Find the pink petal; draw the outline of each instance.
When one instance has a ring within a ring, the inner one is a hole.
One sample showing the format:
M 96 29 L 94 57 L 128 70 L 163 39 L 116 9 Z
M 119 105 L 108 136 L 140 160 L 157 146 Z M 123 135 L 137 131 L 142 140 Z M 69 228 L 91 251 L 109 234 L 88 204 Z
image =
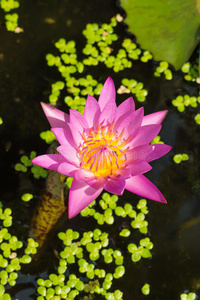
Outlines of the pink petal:
M 106 183 L 104 185 L 104 189 L 111 193 L 119 195 L 122 195 L 124 191 L 125 185 L 125 179 L 123 178 L 119 178 L 121 179 L 108 179 Z
M 77 155 L 77 150 L 75 148 L 68 144 L 69 145 L 62 145 L 57 148 L 57 151 L 70 163 L 76 166 L 77 167 L 81 166 L 80 165 L 80 161 Z
M 139 131 L 139 132 L 134 138 L 128 145 L 131 148 L 135 148 L 135 147 L 143 145 L 148 144 L 157 136 L 161 128 L 161 125 L 145 125 L 147 126 L 142 126 Z
M 148 156 L 147 154 L 146 161 L 151 161 L 157 159 L 161 157 L 170 151 L 172 147 L 168 145 L 162 144 L 153 144 L 152 147 L 153 145 L 153 150 Z
M 69 197 L 68 212 L 69 219 L 74 217 L 81 211 L 97 198 L 100 194 L 102 192 L 103 188 L 95 189 L 89 186 L 84 182 L 79 182 L 75 179 L 74 178 L 70 189 Z
M 76 110 L 72 109 L 70 109 L 70 124 L 72 124 L 77 128 L 80 133 L 82 133 L 84 128 L 89 128 L 89 126 L 87 122 L 82 114 Z
M 85 170 L 84 169 L 80 169 L 76 172 L 75 177 L 77 181 L 83 181 L 87 182 L 86 181 L 94 179 L 95 177 L 93 173 Z
M 142 126 L 146 125 L 155 124 L 161 124 L 167 113 L 167 110 L 163 110 L 165 111 L 161 111 L 157 112 L 144 116 L 142 123 Z
M 142 174 L 147 172 L 151 170 L 153 168 L 145 161 L 137 161 L 139 162 L 135 162 L 135 163 L 128 166 L 128 169 L 129 167 L 131 171 L 131 175 L 134 176 Z
M 120 104 L 117 108 L 115 118 L 115 124 L 116 122 L 118 124 L 117 127 L 118 127 L 121 122 L 122 122 L 124 118 L 128 116 L 128 114 L 132 113 L 135 109 L 135 105 L 132 97 L 131 97 L 127 99 Z M 118 123 L 119 122 L 119 124 Z
M 127 168 L 119 169 L 115 170 L 115 172 L 118 176 L 119 175 L 124 178 L 129 178 L 131 175 L 131 171 L 129 167 L 125 167 Z
M 135 176 L 128 179 L 126 179 L 126 184 L 125 189 L 126 189 L 140 196 L 153 200 L 160 202 L 166 203 L 166 199 L 164 197 L 155 185 L 150 181 L 143 175 L 137 175 L 139 176 Z
M 58 167 L 60 163 L 64 162 L 64 158 L 59 154 L 44 154 L 46 155 L 41 155 L 36 157 L 32 160 L 32 164 L 33 163 L 42 167 L 53 170 L 57 170 Z
M 107 179 L 105 177 L 101 176 L 100 177 L 90 180 L 87 181 L 87 184 L 91 186 L 92 188 L 97 189 L 103 186 L 105 183 Z
M 57 139 L 60 144 L 68 144 L 74 147 L 76 147 L 76 145 L 73 139 L 71 132 L 63 128 L 53 128 L 51 129 L 55 135 Z
M 76 166 L 65 161 L 65 162 L 60 163 L 57 170 L 58 172 L 67 176 L 69 176 L 74 177 L 77 170 L 78 170 Z
M 69 124 L 70 131 L 72 135 L 73 141 L 74 139 L 75 148 L 79 147 L 82 141 L 82 135 L 79 130 L 78 130 L 76 126 L 74 126 L 74 124 L 69 123 L 68 126 Z
M 89 95 L 88 94 L 87 100 L 85 106 L 84 114 L 84 118 L 86 119 L 88 124 L 90 128 L 94 126 L 95 127 L 96 127 L 99 119 L 100 112 L 100 108 L 98 103 L 95 98 Z
M 146 160 L 146 157 L 154 150 L 153 145 L 141 145 L 143 146 L 139 146 L 127 151 L 125 154 L 125 156 L 127 160 L 127 164 L 132 164 L 136 162 L 137 161 Z
M 99 119 L 99 123 L 106 123 L 104 124 L 111 123 L 113 120 L 115 115 L 116 107 L 116 103 L 113 101 L 109 101 L 105 106 L 103 110 L 100 115 Z
M 138 133 L 139 128 L 141 125 L 144 113 L 144 110 L 142 106 L 141 108 L 135 111 L 130 114 L 119 124 L 115 124 L 114 129 L 115 131 L 116 129 L 119 133 L 122 131 L 124 131 L 123 138 L 127 139 L 131 134 L 133 136 Z
M 68 125 L 67 124 L 69 121 L 69 115 L 55 108 L 54 108 L 47 104 L 42 102 L 41 104 L 44 112 L 52 128 L 53 127 L 62 127 L 68 129 Z
M 115 102 L 116 95 L 116 91 L 115 88 L 114 83 L 111 77 L 108 77 L 108 78 L 104 84 L 101 92 L 99 97 L 99 101 L 98 101 L 101 111 L 103 110 L 105 106 L 109 101 L 114 102 Z

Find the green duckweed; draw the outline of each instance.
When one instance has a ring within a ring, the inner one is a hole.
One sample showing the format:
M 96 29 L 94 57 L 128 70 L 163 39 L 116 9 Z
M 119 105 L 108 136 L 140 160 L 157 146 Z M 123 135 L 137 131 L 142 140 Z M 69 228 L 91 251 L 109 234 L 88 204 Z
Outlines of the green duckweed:
M 29 238 L 27 242 L 27 246 L 25 247 L 24 252 L 20 251 L 20 256 L 17 251 L 23 247 L 23 243 L 15 236 L 10 234 L 7 228 L 8 227 L 12 226 L 12 209 L 8 208 L 3 209 L 1 206 L 0 211 L 0 219 L 2 223 L 2 227 L 3 227 L 0 231 L 0 265 L 1 269 L 0 274 L 0 293 L 1 299 L 11 299 L 10 295 L 5 292 L 4 285 L 8 285 L 12 287 L 16 285 L 16 283 L 18 276 L 18 272 L 21 268 L 21 264 L 27 264 L 31 262 L 33 258 L 28 254 L 35 254 L 37 251 L 38 243 L 33 240 L 35 239 Z
M 164 74 L 166 80 L 171 80 L 173 77 L 172 72 L 169 68 L 169 66 L 168 62 L 164 61 L 162 61 L 158 64 L 160 65 L 156 68 L 155 74 L 154 72 L 154 76 L 159 77 L 162 75 L 160 74 Z
M 40 135 L 41 139 L 46 140 L 44 141 L 48 144 L 51 144 L 55 139 L 56 141 L 56 138 L 54 134 L 51 130 L 46 130 L 48 131 L 44 131 L 40 133 Z
M 151 142 L 151 144 L 165 144 L 163 143 L 165 142 L 161 141 L 161 137 L 159 135 L 155 137 Z
M 46 178 L 47 176 L 47 170 L 39 166 L 32 163 L 32 159 L 36 157 L 36 152 L 34 151 L 32 151 L 29 157 L 25 155 L 22 155 L 21 159 L 20 157 L 20 162 L 15 165 L 15 169 L 16 171 L 20 171 L 24 173 L 30 170 L 35 178 L 41 178 L 39 177 Z
M 64 80 L 53 83 L 51 87 L 52 91 L 49 97 L 49 102 L 55 105 L 59 99 L 61 90 L 67 91 L 68 95 L 64 97 L 64 102 L 71 108 L 76 109 L 83 114 L 87 95 L 99 95 L 103 85 L 99 83 L 91 75 L 87 75 L 85 78 L 80 76 L 84 69 L 84 66 L 96 66 L 100 64 L 105 64 L 106 67 L 111 69 L 115 72 L 119 72 L 127 68 L 131 68 L 134 60 L 141 58 L 141 62 L 146 62 L 153 57 L 148 51 L 142 51 L 130 39 L 124 39 L 121 47 L 114 56 L 112 45 L 118 38 L 114 30 L 117 24 L 116 19 L 112 17 L 110 24 L 102 24 L 101 26 L 96 23 L 88 24 L 83 31 L 86 41 L 85 45 L 82 50 L 84 58 L 80 61 L 77 54 L 75 41 L 67 41 L 63 38 L 60 39 L 54 44 L 60 53 L 60 55 L 47 54 L 46 57 L 47 63 L 50 67 L 55 66 L 58 70 Z M 137 83 L 129 89 L 125 89 L 136 95 L 136 99 L 141 102 L 145 101 L 148 93 L 146 89 L 143 88 L 143 83 L 134 81 Z M 110 218 L 110 223 L 112 223 L 112 218 Z
M 196 108 L 200 102 L 200 96 L 196 97 L 197 96 L 190 96 L 186 94 L 187 95 L 181 96 L 183 95 L 179 95 L 174 99 L 172 101 L 172 105 L 176 107 L 179 112 L 181 113 L 185 111 L 186 107 L 190 106 L 192 108 Z M 195 120 L 196 122 L 196 119 Z
M 200 125 L 200 113 L 196 114 L 194 119 L 197 125 Z
M 181 153 L 183 154 L 178 154 L 174 155 L 173 160 L 176 164 L 180 164 L 182 161 L 186 161 L 189 160 L 189 155 L 186 153 Z
M 5 21 L 6 29 L 9 31 L 18 33 L 23 31 L 22 29 L 18 27 L 18 17 L 19 17 L 17 13 L 10 13 L 11 11 L 16 9 L 20 6 L 19 1 L 11 0 L 1 0 L 0 2 L 0 6 L 2 10 L 6 13 L 5 16 Z
M 134 79 L 123 78 L 121 82 L 122 84 L 121 88 L 118 91 L 118 93 L 122 93 L 123 91 L 124 87 L 128 89 L 131 93 L 131 94 L 135 94 L 136 97 L 139 102 L 144 102 L 146 99 L 147 94 L 148 96 L 148 92 L 147 90 L 143 88 L 143 84 L 144 83 L 138 82 Z
M 21 199 L 25 202 L 29 202 L 33 197 L 33 195 L 29 193 L 26 193 L 22 195 Z
M 146 285 L 145 283 L 141 289 L 142 293 L 145 295 L 149 295 L 150 291 L 150 286 L 147 282 Z
M 186 81 L 190 81 L 194 82 L 196 81 L 199 85 L 199 58 L 196 58 L 195 62 L 193 64 L 189 62 L 187 62 L 182 66 L 181 70 L 183 73 L 184 75 L 185 73 L 184 78 Z
M 192 292 L 187 293 L 189 294 L 184 293 L 180 295 L 180 300 L 193 300 L 197 299 L 197 297 L 196 293 Z

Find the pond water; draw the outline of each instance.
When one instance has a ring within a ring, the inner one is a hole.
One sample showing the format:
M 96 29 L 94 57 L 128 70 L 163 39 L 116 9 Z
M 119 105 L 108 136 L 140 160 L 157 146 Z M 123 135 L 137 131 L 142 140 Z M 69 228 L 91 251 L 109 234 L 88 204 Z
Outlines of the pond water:
M 118 73 L 108 69 L 97 67 L 92 69 L 92 75 L 102 84 L 109 75 L 113 78 L 117 87 L 119 87 L 121 78 L 127 77 L 142 81 L 149 92 L 146 103 L 142 104 L 136 101 L 137 108 L 143 105 L 146 114 L 165 109 L 169 110 L 161 132 L 161 139 L 172 146 L 172 151 L 164 157 L 152 163 L 153 169 L 148 175 L 149 179 L 153 181 L 166 197 L 168 204 L 164 205 L 148 200 L 149 213 L 147 217 L 148 223 L 148 235 L 154 244 L 151 260 L 144 259 L 136 263 L 127 258 L 124 263 L 126 271 L 125 275 L 114 283 L 113 289 L 119 289 L 124 292 L 123 300 L 130 300 L 134 299 L 171 300 L 179 299 L 182 292 L 189 290 L 198 293 L 200 288 L 199 257 L 200 241 L 199 237 L 200 227 L 200 195 L 199 164 L 200 150 L 199 146 L 200 136 L 200 128 L 195 123 L 193 118 L 198 110 L 188 109 L 186 113 L 180 114 L 170 101 L 180 94 L 198 95 L 198 87 L 196 83 L 186 82 L 181 72 L 176 72 L 172 81 L 166 81 L 164 77 L 158 78 L 153 76 L 154 61 L 144 64 L 136 61 L 132 68 Z M 59 74 L 53 69 L 48 67 L 45 58 L 46 54 L 55 52 L 54 43 L 60 38 L 76 41 L 78 50 L 82 48 L 84 44 L 82 32 L 87 23 L 109 23 L 111 18 L 118 13 L 125 14 L 114 1 L 76 1 L 68 0 L 30 1 L 21 0 L 18 12 L 20 25 L 25 31 L 20 34 L 9 33 L 4 27 L 0 28 L 0 116 L 4 120 L 0 128 L 1 137 L 0 144 L 1 169 L 0 178 L 1 182 L 0 197 L 4 207 L 10 207 L 13 212 L 13 225 L 10 231 L 22 241 L 28 239 L 30 221 L 37 203 L 37 198 L 27 203 L 20 200 L 22 193 L 28 192 L 38 195 L 44 181 L 40 181 L 16 171 L 14 167 L 22 154 L 29 154 L 33 149 L 39 154 L 45 153 L 48 147 L 39 137 L 40 132 L 50 128 L 40 106 L 40 101 L 48 102 L 48 98 L 51 92 L 51 84 L 60 79 Z M 8 286 L 8 292 L 15 298 L 20 300 L 36 299 L 37 278 L 56 271 L 58 260 L 58 255 L 62 245 L 58 243 L 57 233 L 71 228 L 75 230 L 93 230 L 95 222 L 78 216 L 70 221 L 65 215 L 56 227 L 45 247 L 34 261 L 22 269 L 16 285 L 12 288 Z M 122 206 L 124 201 L 129 201 L 134 206 L 140 198 L 126 191 L 119 201 Z M 173 163 L 173 156 L 178 153 L 188 153 L 189 161 L 179 164 Z M 117 29 L 117 33 L 120 38 L 130 37 L 126 31 L 126 26 L 121 23 Z M 144 296 L 141 292 L 141 288 L 145 283 L 149 283 L 151 288 L 150 295 Z M 115 230 L 106 225 L 104 230 L 110 231 L 115 244 Z M 127 98 L 126 94 L 117 96 L 118 105 Z M 127 245 L 126 239 L 122 239 L 121 250 L 125 253 Z M 93 299 L 104 299 L 101 295 Z M 121 223 L 114 226 L 125 226 Z

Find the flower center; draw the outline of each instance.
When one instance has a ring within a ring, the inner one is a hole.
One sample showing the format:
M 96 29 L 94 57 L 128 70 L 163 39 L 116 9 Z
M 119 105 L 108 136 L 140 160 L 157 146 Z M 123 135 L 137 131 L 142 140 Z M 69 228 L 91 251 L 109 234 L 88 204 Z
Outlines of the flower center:
M 113 131 L 113 123 L 110 124 L 105 126 L 100 124 L 97 129 L 92 128 L 85 130 L 82 135 L 83 141 L 79 148 L 79 156 L 81 163 L 81 168 L 93 172 L 96 177 L 102 176 L 107 177 L 111 175 L 117 175 L 116 170 L 126 168 L 126 156 L 125 154 L 129 147 L 125 148 L 128 141 L 123 139 L 123 130 L 120 134 L 116 131 Z

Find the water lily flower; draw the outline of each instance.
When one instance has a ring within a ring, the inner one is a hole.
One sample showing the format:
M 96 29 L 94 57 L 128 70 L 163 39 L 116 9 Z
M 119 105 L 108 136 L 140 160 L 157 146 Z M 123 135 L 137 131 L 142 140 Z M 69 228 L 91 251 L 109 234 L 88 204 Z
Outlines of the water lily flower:
M 88 95 L 83 115 L 76 110 L 70 109 L 69 115 L 44 103 L 41 104 L 45 114 L 60 145 L 57 149 L 58 154 L 48 154 L 39 156 L 33 159 L 33 163 L 52 170 L 56 170 L 60 173 L 74 178 L 71 187 L 69 194 L 68 214 L 70 218 L 74 217 L 100 195 L 103 189 L 111 193 L 122 195 L 125 189 L 146 198 L 165 203 L 166 201 L 164 197 L 154 184 L 146 178 L 143 174 L 151 169 L 149 162 L 158 158 L 166 154 L 172 148 L 164 144 L 155 144 L 151 145 L 150 143 L 158 134 L 161 128 L 161 123 L 166 115 L 167 111 L 161 111 L 144 116 L 144 112 L 143 108 L 135 109 L 133 98 L 131 97 L 126 100 L 117 107 L 115 99 L 116 95 L 115 87 L 112 79 L 109 77 L 106 81 L 102 89 L 98 102 L 90 95 Z

